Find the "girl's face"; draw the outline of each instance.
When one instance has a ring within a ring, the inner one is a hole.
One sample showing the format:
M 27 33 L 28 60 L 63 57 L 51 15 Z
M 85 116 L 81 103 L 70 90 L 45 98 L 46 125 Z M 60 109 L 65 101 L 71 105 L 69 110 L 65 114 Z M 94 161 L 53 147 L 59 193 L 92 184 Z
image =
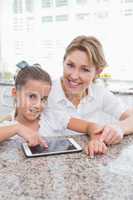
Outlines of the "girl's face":
M 64 62 L 63 82 L 63 85 L 64 89 L 68 95 L 79 95 L 83 93 L 88 87 L 92 82 L 95 77 L 96 73 L 96 69 L 94 66 L 90 65 L 87 54 L 83 51 L 78 50 L 74 50 L 67 56 Z
M 48 83 L 42 81 L 34 80 L 29 80 L 20 90 L 16 90 L 16 96 L 17 106 L 18 118 L 19 116 L 22 120 L 23 119 L 30 121 L 33 121 L 37 119 L 40 115 L 40 114 L 43 110 L 49 94 L 51 87 Z

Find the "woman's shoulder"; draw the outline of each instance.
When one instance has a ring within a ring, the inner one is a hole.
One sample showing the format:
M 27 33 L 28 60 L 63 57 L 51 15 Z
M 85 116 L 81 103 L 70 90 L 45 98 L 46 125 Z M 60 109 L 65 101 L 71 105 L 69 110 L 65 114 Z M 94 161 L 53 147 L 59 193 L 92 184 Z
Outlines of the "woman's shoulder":
M 101 84 L 95 83 L 93 83 L 91 89 L 92 87 L 92 91 L 99 94 L 106 93 L 106 92 L 109 93 L 107 92 L 111 93 L 108 88 Z
M 53 80 L 52 83 L 52 87 L 49 97 L 53 97 L 51 98 L 56 97 L 57 99 L 58 95 L 59 95 L 63 93 L 63 92 L 60 79 L 55 79 L 57 80 Z
M 52 80 L 52 88 L 56 88 L 60 86 L 61 84 L 61 83 L 60 79 L 56 79 Z

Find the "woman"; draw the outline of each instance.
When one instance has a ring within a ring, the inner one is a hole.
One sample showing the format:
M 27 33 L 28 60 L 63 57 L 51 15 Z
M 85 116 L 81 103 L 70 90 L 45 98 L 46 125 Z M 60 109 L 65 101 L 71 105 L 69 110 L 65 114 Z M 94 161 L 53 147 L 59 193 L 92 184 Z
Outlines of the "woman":
M 52 90 L 51 91 L 48 100 L 47 108 L 45 110 L 45 114 L 42 118 L 41 128 L 41 132 L 45 135 L 54 135 L 61 134 L 65 133 L 67 135 L 76 134 L 80 132 L 86 133 L 86 126 L 87 122 L 94 122 L 100 125 L 104 125 L 102 131 L 101 138 L 107 144 L 111 144 L 115 143 L 120 142 L 123 137 L 123 134 L 129 134 L 122 131 L 119 124 L 111 125 L 113 124 L 107 125 L 102 116 L 107 116 L 105 117 L 113 116 L 113 123 L 117 120 L 123 120 L 127 118 L 131 115 L 126 106 L 110 92 L 105 88 L 94 83 L 96 78 L 101 72 L 107 64 L 104 56 L 103 49 L 101 44 L 95 37 L 83 36 L 79 36 L 74 39 L 68 46 L 65 53 L 63 63 L 63 76 L 58 80 L 53 82 Z M 97 131 L 97 126 L 94 126 L 94 130 L 88 127 L 88 132 L 90 131 L 100 133 L 100 131 Z M 77 132 L 73 132 L 67 129 L 76 130 Z M 42 122 L 47 121 L 47 124 Z

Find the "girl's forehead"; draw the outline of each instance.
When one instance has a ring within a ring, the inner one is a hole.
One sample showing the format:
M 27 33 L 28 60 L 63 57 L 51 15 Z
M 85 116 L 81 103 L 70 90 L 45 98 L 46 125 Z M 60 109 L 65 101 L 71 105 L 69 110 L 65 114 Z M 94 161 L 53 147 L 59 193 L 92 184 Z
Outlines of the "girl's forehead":
M 31 87 L 32 85 L 32 88 L 37 88 L 43 86 L 43 87 L 46 86 L 51 85 L 49 83 L 44 81 L 38 80 L 28 80 L 24 86 L 25 87 Z
M 33 91 L 36 92 L 34 91 L 41 92 L 46 92 L 50 90 L 51 86 L 51 85 L 46 82 L 37 80 L 31 80 L 27 81 L 27 82 L 22 88 L 23 92 L 24 90 Z

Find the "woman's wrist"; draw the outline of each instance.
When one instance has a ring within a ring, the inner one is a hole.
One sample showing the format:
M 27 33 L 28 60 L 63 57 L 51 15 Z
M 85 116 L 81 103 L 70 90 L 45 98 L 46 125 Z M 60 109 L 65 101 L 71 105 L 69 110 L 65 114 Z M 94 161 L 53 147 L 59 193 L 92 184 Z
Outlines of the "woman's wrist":
M 118 122 L 119 123 L 116 123 L 112 125 L 113 127 L 113 129 L 114 127 L 116 131 L 117 129 L 117 131 L 123 138 L 125 131 L 125 126 L 122 125 L 124 124 L 122 124 Z

